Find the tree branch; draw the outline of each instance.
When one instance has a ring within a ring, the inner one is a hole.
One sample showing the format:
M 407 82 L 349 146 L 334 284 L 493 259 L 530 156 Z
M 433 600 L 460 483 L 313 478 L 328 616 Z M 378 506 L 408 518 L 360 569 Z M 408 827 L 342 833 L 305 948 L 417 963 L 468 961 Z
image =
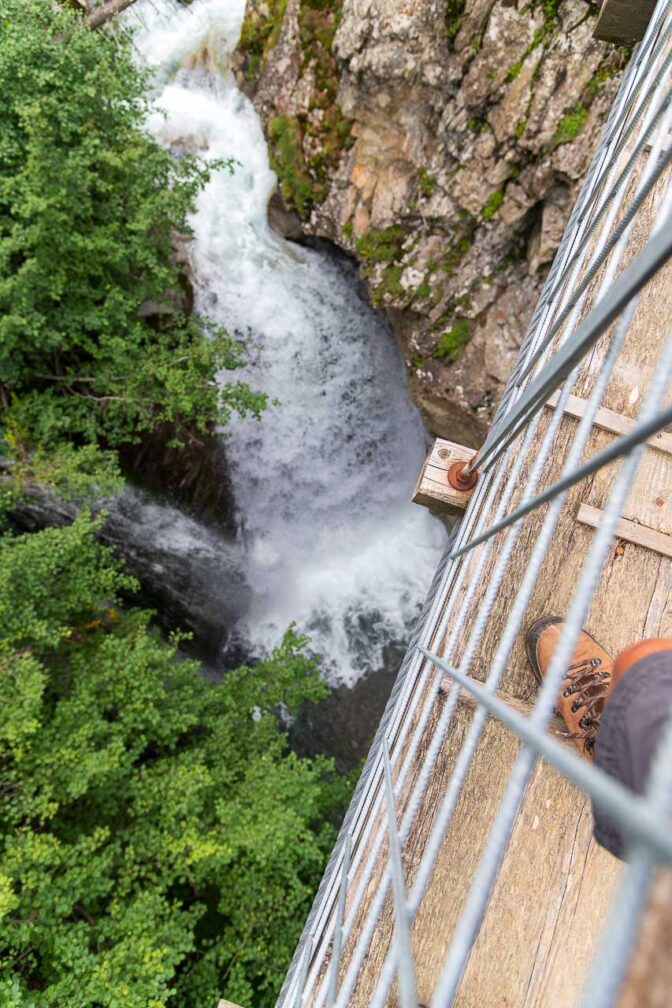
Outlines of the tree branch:
M 136 0 L 109 0 L 104 5 L 91 12 L 88 16 L 88 20 L 89 26 L 94 29 L 100 28 L 115 16 L 130 6 Z

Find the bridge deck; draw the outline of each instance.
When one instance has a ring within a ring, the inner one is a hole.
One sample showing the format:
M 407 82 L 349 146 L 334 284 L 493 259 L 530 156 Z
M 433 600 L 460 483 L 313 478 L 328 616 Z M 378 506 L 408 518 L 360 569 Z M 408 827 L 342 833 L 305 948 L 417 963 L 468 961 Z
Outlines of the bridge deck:
M 620 461 L 597 470 L 489 541 L 445 559 L 407 653 L 279 1001 L 278 1008 L 371 1008 L 416 1003 L 434 1008 L 555 1008 L 577 1004 L 606 918 L 610 920 L 610 945 L 601 945 L 601 964 L 611 956 L 610 966 L 590 986 L 596 1005 L 613 1007 L 638 915 L 637 897 L 655 856 L 669 844 L 659 817 L 667 813 L 663 799 L 653 794 L 636 821 L 629 795 L 567 755 L 568 740 L 548 746 L 541 731 L 553 699 L 547 687 L 540 695 L 524 654 L 524 632 L 539 616 L 574 614 L 576 630 L 592 598 L 584 623 L 611 654 L 645 636 L 672 635 L 672 457 L 669 435 L 645 447 L 626 500 Z M 669 347 L 672 306 L 672 258 L 633 300 L 628 263 L 652 263 L 651 230 L 669 216 L 654 245 L 661 248 L 672 219 L 669 88 L 672 83 L 672 2 L 659 0 L 642 47 L 633 58 L 523 346 L 492 432 L 476 458 L 484 468 L 456 537 L 460 547 L 528 499 L 614 442 L 631 422 L 661 408 L 648 394 L 670 370 L 657 364 L 663 346 Z M 611 903 L 623 866 L 594 843 L 588 792 L 604 799 L 607 790 L 627 823 L 639 824 L 641 838 L 616 915 Z M 644 1000 L 642 982 L 661 943 L 654 936 L 672 931 L 671 927 L 643 928 L 642 945 L 618 1008 L 672 1003 L 672 969 L 652 971 L 668 980 L 660 1001 Z M 609 299 L 620 300 L 621 316 L 586 353 L 567 384 L 562 361 L 592 327 L 578 325 Z M 506 700 L 496 721 L 485 714 L 489 701 L 468 699 L 470 675 Z M 620 518 L 622 539 L 609 539 L 592 527 L 605 509 Z M 562 387 L 563 413 L 557 399 L 532 420 L 521 410 Z M 670 880 L 659 887 L 656 920 L 665 919 L 672 891 Z M 522 423 L 519 438 L 507 449 L 506 431 L 516 416 Z M 531 755 L 541 751 L 563 771 L 563 776 Z M 568 631 L 558 647 L 568 660 L 573 636 Z M 516 722 L 512 712 L 532 713 L 532 723 Z M 622 464 L 628 477 L 638 456 Z M 547 729 L 557 737 L 563 726 L 556 722 Z M 583 568 L 594 563 L 594 585 Z M 403 992 L 390 979 L 399 970 Z M 531 746 L 520 755 L 521 735 Z M 412 921 L 407 949 L 405 921 Z
M 577 1003 L 621 866 L 592 840 L 590 804 L 586 797 L 547 765 L 539 761 L 527 791 L 496 886 L 455 1002 L 461 1008 L 505 1006 L 547 1008 Z M 420 1004 L 429 1004 L 461 909 L 519 745 L 517 738 L 495 720 L 488 719 L 411 933 Z M 595 593 L 587 627 L 611 653 L 644 636 L 672 636 L 672 560 L 640 545 L 616 541 Z M 580 503 L 603 508 L 616 468 L 608 467 L 570 491 L 523 623 L 527 627 L 540 615 L 565 614 L 595 530 L 575 520 Z M 672 317 L 672 268 L 669 263 L 644 290 L 602 404 L 625 417 L 635 418 Z M 474 714 L 473 704 L 461 699 L 403 852 L 407 883 L 410 888 L 441 799 L 448 787 L 460 747 Z M 672 456 L 648 446 L 623 516 L 662 533 L 672 533 Z M 544 507 L 526 519 L 472 666 L 472 675 L 483 678 L 496 651 L 511 604 L 527 565 L 545 512 Z M 350 1003 L 367 1007 L 391 940 L 394 915 L 388 898 Z M 521 709 L 532 703 L 537 688 L 526 660 L 522 634 L 516 642 L 500 687 Z M 559 476 L 579 420 L 567 414 L 562 421 L 541 485 L 548 485 Z M 668 176 L 657 185 L 637 219 L 628 250 L 629 259 L 646 243 Z M 585 399 L 590 392 L 610 334 L 606 334 L 584 364 L 572 393 Z M 406 797 L 419 770 L 447 694 L 440 692 L 405 789 Z M 479 610 L 480 592 L 469 609 L 452 662 L 456 665 Z M 521 485 L 533 462 L 552 414 L 547 410 L 524 464 Z M 615 435 L 595 427 L 585 457 L 608 445 Z M 356 926 L 344 955 L 344 967 L 360 933 Z M 374 893 L 385 861 L 379 856 L 380 870 L 374 874 L 367 892 Z M 597 281 L 583 311 L 589 311 L 598 288 Z M 423 704 L 415 697 L 412 716 L 418 717 Z M 476 567 L 477 554 L 463 560 Z M 497 548 L 491 553 L 490 569 L 496 560 Z M 394 991 L 387 1003 L 397 1004 Z M 489 570 L 481 578 L 487 585 Z

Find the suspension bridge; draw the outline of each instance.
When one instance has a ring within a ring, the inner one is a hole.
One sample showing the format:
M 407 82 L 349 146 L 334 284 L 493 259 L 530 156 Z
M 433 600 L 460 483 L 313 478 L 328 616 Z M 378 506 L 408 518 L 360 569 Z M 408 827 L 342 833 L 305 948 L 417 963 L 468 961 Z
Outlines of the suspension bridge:
M 415 498 L 438 509 L 463 510 L 424 607 L 286 979 L 276 1008 L 419 1008 L 587 1005 L 593 1007 L 672 1004 L 670 863 L 672 859 L 672 724 L 662 742 L 645 795 L 636 796 L 577 754 L 554 715 L 554 697 L 584 625 L 613 653 L 641 637 L 672 635 L 672 449 L 670 391 L 672 372 L 672 141 L 672 0 L 633 5 L 629 0 L 605 0 L 596 31 L 613 42 L 638 42 L 485 443 L 477 452 L 437 441 L 421 474 Z M 547 613 L 565 617 L 564 631 L 542 688 L 536 686 L 523 651 L 525 629 Z M 625 868 L 592 839 L 591 801 L 605 810 L 629 838 L 629 857 Z M 456 462 L 462 481 L 449 479 Z

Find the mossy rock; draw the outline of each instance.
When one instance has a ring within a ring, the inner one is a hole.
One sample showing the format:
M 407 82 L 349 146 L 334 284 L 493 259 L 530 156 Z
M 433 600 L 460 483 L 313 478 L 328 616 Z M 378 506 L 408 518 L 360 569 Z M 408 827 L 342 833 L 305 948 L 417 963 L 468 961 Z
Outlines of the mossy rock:
M 376 306 L 382 306 L 390 300 L 408 299 L 408 292 L 401 283 L 401 279 L 403 272 L 403 267 L 399 265 L 390 265 L 385 268 L 380 281 L 371 287 L 371 302 Z
M 395 262 L 402 257 L 403 244 L 407 235 L 407 229 L 402 225 L 394 225 L 385 229 L 372 229 L 358 239 L 356 243 L 356 250 L 360 258 L 370 262 Z
M 557 146 L 571 142 L 580 134 L 584 127 L 588 116 L 588 110 L 582 103 L 577 102 L 574 106 L 571 112 L 563 117 L 558 124 L 553 139 L 553 145 Z
M 308 171 L 303 154 L 303 135 L 301 123 L 298 118 L 275 117 L 270 121 L 268 129 L 269 149 L 271 166 L 277 175 L 281 192 L 287 206 L 296 210 L 302 220 L 306 220 L 313 205 L 325 197 L 326 188 L 317 184 Z
M 340 19 L 341 3 L 337 0 L 301 0 L 298 12 L 298 22 L 301 51 L 301 74 L 310 71 L 314 83 L 308 109 L 295 117 L 276 116 L 269 122 L 268 131 L 271 165 L 278 176 L 281 193 L 288 208 L 296 211 L 302 220 L 307 220 L 313 207 L 325 199 L 329 189 L 329 182 L 339 164 L 343 151 L 351 145 L 351 121 L 343 116 L 337 101 L 340 71 L 332 49 L 334 36 Z M 246 75 L 256 80 L 268 54 L 278 42 L 288 0 L 253 0 L 245 19 L 240 47 L 246 58 Z M 266 7 L 270 11 L 265 19 L 261 14 Z
M 279 37 L 287 6 L 287 0 L 247 0 L 246 11 L 238 47 L 245 57 L 245 74 L 248 80 L 255 81 L 259 74 L 265 55 L 276 46 Z
M 504 202 L 504 194 L 503 190 L 497 190 L 489 196 L 481 211 L 481 217 L 485 220 L 489 219 L 494 215 Z

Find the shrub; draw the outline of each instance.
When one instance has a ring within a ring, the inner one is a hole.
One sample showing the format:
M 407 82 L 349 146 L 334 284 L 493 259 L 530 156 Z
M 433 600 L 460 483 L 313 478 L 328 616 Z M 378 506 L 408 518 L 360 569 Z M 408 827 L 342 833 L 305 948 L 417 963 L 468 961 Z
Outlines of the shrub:
M 192 1008 L 215 1004 L 221 995 L 250 1006 L 272 1005 L 335 833 L 324 817 L 333 812 L 343 789 L 326 759 L 304 760 L 290 752 L 274 711 L 281 702 L 291 714 L 302 701 L 323 695 L 314 662 L 302 654 L 303 640 L 290 630 L 274 653 L 258 666 L 230 672 L 218 686 L 203 679 L 194 662 L 177 660 L 175 643 L 167 644 L 150 628 L 150 613 L 121 609 L 121 594 L 134 586 L 110 552 L 94 541 L 95 524 L 84 514 L 73 525 L 0 541 L 0 1003 L 15 1008 Z

